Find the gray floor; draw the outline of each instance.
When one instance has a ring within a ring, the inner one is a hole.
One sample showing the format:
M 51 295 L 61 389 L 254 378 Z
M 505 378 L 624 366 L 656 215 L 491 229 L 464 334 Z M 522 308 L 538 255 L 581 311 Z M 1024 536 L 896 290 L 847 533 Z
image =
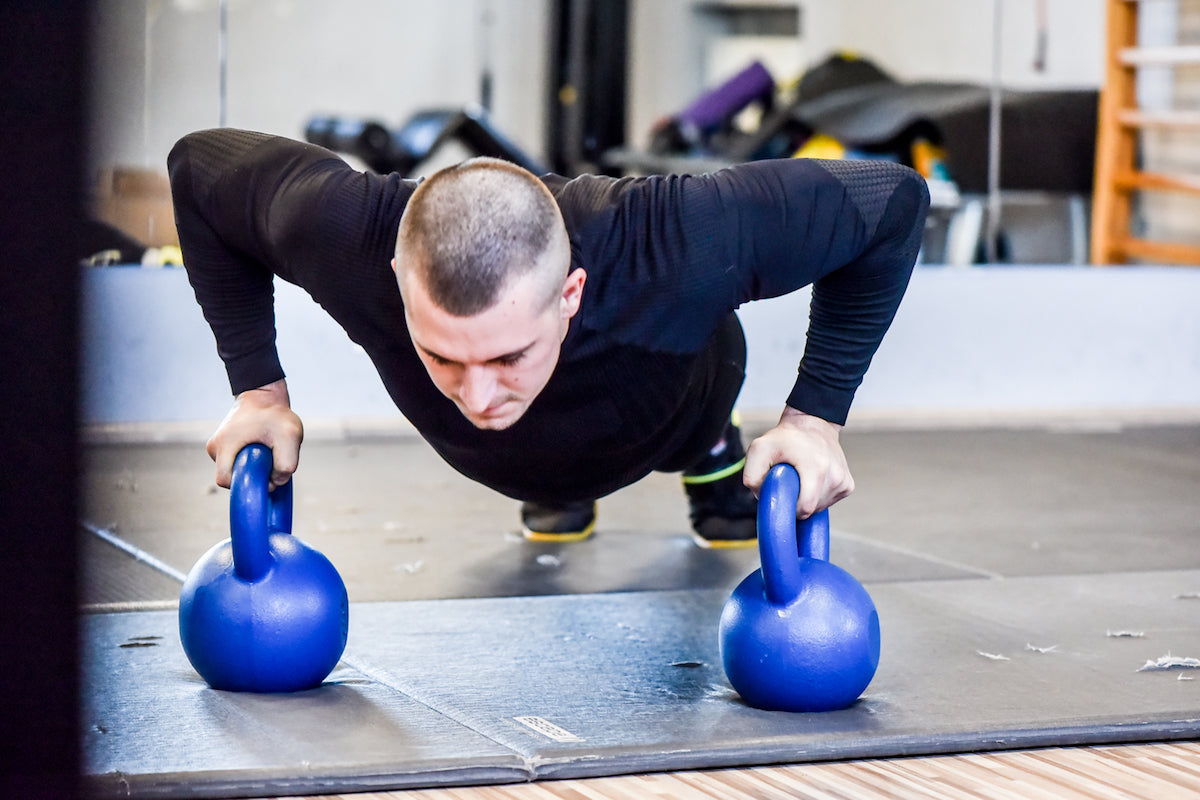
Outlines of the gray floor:
M 1005 430 L 845 432 L 842 440 L 859 488 L 832 510 L 832 559 L 864 582 L 1091 574 L 1200 567 L 1200 425 L 1091 432 Z M 296 483 L 294 532 L 327 554 L 342 573 L 354 602 L 700 588 L 728 589 L 758 565 L 756 551 L 708 552 L 692 545 L 677 475 L 656 474 L 601 501 L 597 537 L 576 546 L 531 545 L 519 539 L 516 503 L 457 476 L 417 438 L 399 437 L 306 442 Z M 228 494 L 212 485 L 212 467 L 201 445 L 91 445 L 85 449 L 85 517 L 185 573 L 206 548 L 228 535 Z M 90 535 L 83 534 L 84 602 L 92 604 L 176 599 L 177 584 Z

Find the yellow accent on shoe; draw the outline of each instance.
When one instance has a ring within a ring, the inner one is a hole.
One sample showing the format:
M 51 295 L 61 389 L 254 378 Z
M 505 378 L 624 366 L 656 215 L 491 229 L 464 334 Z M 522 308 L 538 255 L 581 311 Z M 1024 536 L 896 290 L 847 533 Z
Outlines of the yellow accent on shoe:
M 735 463 L 714 472 L 703 475 L 697 475 L 693 476 L 685 475 L 682 476 L 682 482 L 686 485 L 693 485 L 711 483 L 722 479 L 736 473 L 744 467 L 746 459 L 744 457 Z
M 589 538 L 594 534 L 595 526 L 595 517 L 582 531 L 573 531 L 557 533 L 551 532 L 532 531 L 528 527 L 523 528 L 523 537 L 528 541 L 542 543 L 571 543 L 583 541 Z
M 713 540 L 707 539 L 701 536 L 697 533 L 693 532 L 691 535 L 696 544 L 703 549 L 734 550 L 756 547 L 758 543 L 757 538 L 745 539 Z

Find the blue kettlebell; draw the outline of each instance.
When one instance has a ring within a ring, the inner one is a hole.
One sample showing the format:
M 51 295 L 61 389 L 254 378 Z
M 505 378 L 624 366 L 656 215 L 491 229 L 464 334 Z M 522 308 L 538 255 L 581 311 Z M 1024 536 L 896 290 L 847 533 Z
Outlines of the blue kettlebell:
M 218 543 L 199 559 L 188 575 L 181 591 L 179 614 L 180 633 L 184 652 L 200 676 L 214 689 L 268 693 L 297 691 L 317 687 L 335 667 L 345 648 L 348 630 L 348 594 L 339 574 L 327 558 L 292 535 L 292 481 L 269 492 L 272 450 L 254 443 L 241 450 L 234 463 L 230 499 L 231 538 Z
M 761 488 L 758 515 L 758 536 L 762 568 L 744 579 L 725 604 L 719 623 L 720 650 L 728 680 L 747 704 L 760 709 L 780 711 L 825 711 L 846 708 L 860 696 L 875 675 L 880 653 L 880 629 L 877 611 L 867 591 L 853 576 L 828 561 L 829 533 L 828 510 L 801 521 L 798 541 L 796 511 L 800 485 L 796 469 L 786 464 L 771 468 Z

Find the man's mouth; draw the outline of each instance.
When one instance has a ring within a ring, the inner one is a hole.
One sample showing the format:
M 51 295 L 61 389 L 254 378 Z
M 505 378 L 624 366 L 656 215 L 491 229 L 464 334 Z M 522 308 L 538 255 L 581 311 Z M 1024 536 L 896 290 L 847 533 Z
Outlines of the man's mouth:
M 464 415 L 470 419 L 485 422 L 504 419 L 510 416 L 515 402 L 513 398 L 509 398 L 492 405 L 480 412 L 471 412 L 464 409 Z
M 511 400 L 506 399 L 489 407 L 479 415 L 486 418 L 490 418 L 504 415 L 511 402 Z

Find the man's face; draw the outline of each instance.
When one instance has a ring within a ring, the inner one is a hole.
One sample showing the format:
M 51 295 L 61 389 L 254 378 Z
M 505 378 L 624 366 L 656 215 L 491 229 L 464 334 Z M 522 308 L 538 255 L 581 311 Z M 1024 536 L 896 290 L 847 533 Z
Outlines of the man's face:
M 567 333 L 571 317 L 578 311 L 586 273 L 578 268 L 568 276 L 559 299 L 546 305 L 544 289 L 533 275 L 526 276 L 509 286 L 491 308 L 469 318 L 454 316 L 437 306 L 429 297 L 421 280 L 410 269 L 400 272 L 408 331 L 419 355 L 436 387 L 452 401 L 472 424 L 481 429 L 504 430 L 519 420 L 548 382 L 557 364 L 561 344 Z

